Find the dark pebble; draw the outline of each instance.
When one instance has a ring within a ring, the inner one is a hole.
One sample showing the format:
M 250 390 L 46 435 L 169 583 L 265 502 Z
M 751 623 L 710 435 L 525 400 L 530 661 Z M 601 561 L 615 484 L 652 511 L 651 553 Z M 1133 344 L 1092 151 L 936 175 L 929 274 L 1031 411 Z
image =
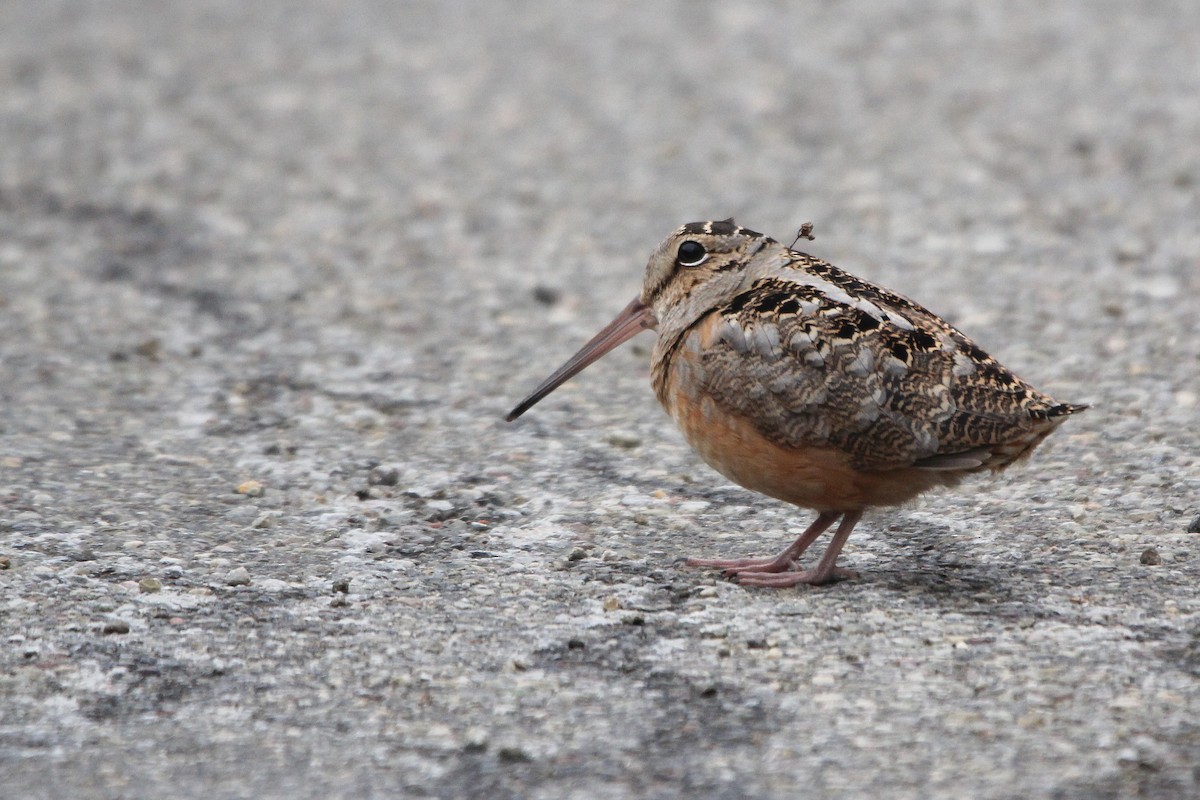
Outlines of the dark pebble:
M 1161 565 L 1162 559 L 1156 548 L 1147 548 L 1141 553 L 1140 562 L 1143 565 L 1154 566 Z
M 398 468 L 394 466 L 376 466 L 370 470 L 368 479 L 371 485 L 392 486 L 396 486 L 399 481 L 400 473 Z
M 508 746 L 501 748 L 497 751 L 497 756 L 501 761 L 511 763 L 526 763 L 532 761 L 531 757 L 519 747 Z
M 1197 515 L 1192 521 L 1187 528 L 1187 532 L 1192 533 L 1200 533 L 1200 515 Z
M 536 286 L 533 291 L 533 296 L 536 301 L 545 305 L 550 306 L 555 304 L 561 299 L 561 291 L 547 286 Z

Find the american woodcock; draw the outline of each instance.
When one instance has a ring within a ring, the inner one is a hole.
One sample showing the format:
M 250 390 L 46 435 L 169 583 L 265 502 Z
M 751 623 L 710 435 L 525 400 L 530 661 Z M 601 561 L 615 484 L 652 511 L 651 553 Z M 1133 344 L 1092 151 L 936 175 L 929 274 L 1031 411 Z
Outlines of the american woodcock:
M 1026 456 L 1067 417 L 1087 407 L 1060 403 L 1031 387 L 940 317 L 907 298 L 853 276 L 821 260 L 729 221 L 686 223 L 665 239 L 648 259 L 641 295 L 506 417 L 511 422 L 568 379 L 645 328 L 659 331 L 652 355 L 652 382 L 659 400 L 703 459 L 724 476 L 746 488 L 819 512 L 815 521 L 791 546 L 773 558 L 723 560 L 689 559 L 688 565 L 718 568 L 745 585 L 780 586 L 819 584 L 854 574 L 836 567 L 837 557 L 866 507 L 899 505 L 934 487 L 955 485 L 971 473 L 1000 470 Z M 796 561 L 818 537 L 840 519 L 832 540 L 814 568 L 801 570 Z

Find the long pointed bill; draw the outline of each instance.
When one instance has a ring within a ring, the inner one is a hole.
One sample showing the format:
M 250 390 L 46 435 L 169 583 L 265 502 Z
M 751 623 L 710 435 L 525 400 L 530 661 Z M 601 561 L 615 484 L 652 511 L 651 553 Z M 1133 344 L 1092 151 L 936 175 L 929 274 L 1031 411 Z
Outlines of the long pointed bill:
M 657 321 L 651 308 L 644 304 L 636 297 L 616 318 L 590 340 L 569 360 L 544 381 L 506 416 L 506 421 L 513 421 L 559 386 L 603 356 L 643 330 L 656 327 Z

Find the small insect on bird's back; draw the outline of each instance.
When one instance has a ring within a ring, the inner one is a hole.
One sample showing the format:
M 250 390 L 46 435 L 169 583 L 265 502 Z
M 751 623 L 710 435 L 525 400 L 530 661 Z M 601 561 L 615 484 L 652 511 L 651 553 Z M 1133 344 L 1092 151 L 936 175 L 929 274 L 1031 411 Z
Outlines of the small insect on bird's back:
M 1068 416 L 1087 406 L 1059 403 L 1028 385 L 941 318 L 907 298 L 857 278 L 821 260 L 728 220 L 684 224 L 660 244 L 647 263 L 642 292 L 606 327 L 507 416 L 512 421 L 579 371 L 645 328 L 659 331 L 652 357 L 652 382 L 658 398 L 693 447 L 712 468 L 744 487 L 819 512 L 816 520 L 792 545 L 775 557 L 731 560 L 691 559 L 689 565 L 720 568 L 744 585 L 783 586 L 824 583 L 853 574 L 836 566 L 838 555 L 866 507 L 897 505 L 933 488 L 954 485 L 971 473 L 999 470 L 1026 456 Z M 835 522 L 838 529 L 815 567 L 801 570 L 796 559 Z

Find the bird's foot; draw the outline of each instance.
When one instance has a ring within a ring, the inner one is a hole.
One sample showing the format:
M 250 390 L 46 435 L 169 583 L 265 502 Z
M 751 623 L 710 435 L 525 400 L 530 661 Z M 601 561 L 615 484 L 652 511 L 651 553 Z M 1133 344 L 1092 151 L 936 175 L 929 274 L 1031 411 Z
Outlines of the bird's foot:
M 796 562 L 785 553 L 775 557 L 738 559 L 707 559 L 689 558 L 684 562 L 686 566 L 701 567 L 720 569 L 725 577 L 734 577 L 743 572 L 758 573 L 779 573 L 796 569 Z
M 819 567 L 802 571 L 795 560 L 784 553 L 776 557 L 751 559 L 687 559 L 684 565 L 720 569 L 724 577 L 732 579 L 745 586 L 788 587 L 799 584 L 822 585 L 859 576 L 855 571 L 837 567 L 823 571 Z
M 799 584 L 822 585 L 859 577 L 856 571 L 838 567 L 824 572 L 817 568 L 805 570 L 795 570 L 779 572 L 770 572 L 753 570 L 737 571 L 733 576 L 740 585 L 747 586 L 782 588 L 792 587 Z

